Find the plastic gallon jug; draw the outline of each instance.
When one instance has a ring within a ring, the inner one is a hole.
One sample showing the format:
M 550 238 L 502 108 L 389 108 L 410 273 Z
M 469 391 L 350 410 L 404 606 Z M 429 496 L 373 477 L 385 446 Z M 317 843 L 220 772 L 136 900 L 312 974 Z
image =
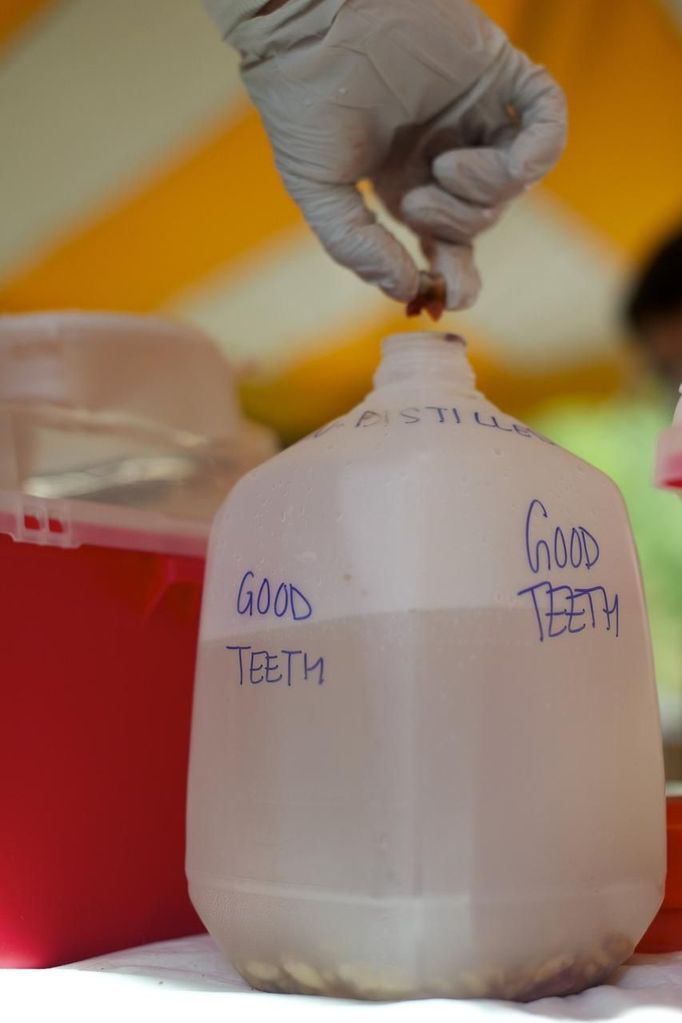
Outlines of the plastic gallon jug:
M 241 479 L 217 516 L 212 535 L 202 617 L 190 765 L 187 868 L 193 905 L 227 957 L 255 988 L 376 999 L 440 996 L 489 996 L 523 1000 L 574 992 L 601 981 L 631 953 L 661 903 L 665 866 L 664 785 L 659 722 L 648 629 L 635 551 L 622 499 L 610 479 L 497 409 L 478 392 L 461 338 L 416 333 L 388 339 L 373 391 L 361 405 Z

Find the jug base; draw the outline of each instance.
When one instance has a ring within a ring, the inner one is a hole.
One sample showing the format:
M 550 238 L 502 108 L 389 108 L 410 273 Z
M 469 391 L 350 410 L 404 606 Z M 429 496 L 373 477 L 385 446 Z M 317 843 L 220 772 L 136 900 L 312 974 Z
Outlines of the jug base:
M 625 921 L 619 920 L 618 906 L 628 906 L 622 884 L 605 893 L 589 914 L 584 899 L 556 899 L 531 906 L 505 900 L 474 906 L 466 900 L 397 898 L 384 900 L 365 897 L 343 899 L 314 892 L 308 899 L 276 891 L 280 886 L 262 885 L 262 892 L 248 891 L 253 886 L 248 882 L 218 887 L 190 884 L 191 899 L 222 952 L 252 988 L 265 992 L 318 995 L 367 1001 L 393 1001 L 433 998 L 492 998 L 525 1002 L 541 998 L 573 994 L 602 983 L 633 953 L 638 938 Z M 568 910 L 583 921 L 582 937 L 563 926 Z M 512 943 L 499 937 L 510 933 L 512 916 L 516 922 L 517 940 Z M 591 925 L 592 935 L 585 936 L 584 919 L 602 922 Z M 533 935 L 533 946 L 524 945 L 523 934 Z M 545 935 L 542 951 L 537 951 L 539 934 Z M 519 933 L 518 920 L 527 921 Z M 606 901 L 615 912 L 605 912 Z

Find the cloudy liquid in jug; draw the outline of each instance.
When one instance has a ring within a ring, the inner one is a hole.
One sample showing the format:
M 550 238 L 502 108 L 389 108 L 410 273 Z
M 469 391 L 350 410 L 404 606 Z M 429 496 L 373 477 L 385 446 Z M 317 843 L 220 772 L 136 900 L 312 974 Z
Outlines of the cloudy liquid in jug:
M 633 768 L 629 790 L 622 785 L 623 748 L 632 764 L 647 755 L 649 738 L 636 719 L 650 715 L 651 692 L 639 683 L 648 670 L 642 645 L 634 641 L 625 672 L 610 672 L 615 626 L 594 628 L 589 652 L 568 636 L 541 643 L 530 608 L 496 608 L 388 613 L 271 628 L 204 644 L 199 663 L 203 742 L 215 744 L 207 758 L 224 780 L 224 799 L 211 827 L 222 829 L 220 859 L 204 877 L 192 876 L 192 894 L 205 920 L 229 918 L 231 926 L 211 928 L 226 953 L 256 987 L 377 997 L 412 996 L 419 991 L 526 997 L 577 990 L 607 974 L 637 942 L 641 906 L 656 896 L 639 881 L 641 852 L 631 841 L 630 804 L 647 806 L 637 789 L 640 773 Z M 614 877 L 612 850 L 628 842 L 627 867 Z M 594 681 L 595 644 L 601 653 L 604 674 Z M 532 959 L 541 933 L 547 960 Z M 606 823 L 599 808 L 618 799 Z M 641 820 L 644 845 L 649 821 Z

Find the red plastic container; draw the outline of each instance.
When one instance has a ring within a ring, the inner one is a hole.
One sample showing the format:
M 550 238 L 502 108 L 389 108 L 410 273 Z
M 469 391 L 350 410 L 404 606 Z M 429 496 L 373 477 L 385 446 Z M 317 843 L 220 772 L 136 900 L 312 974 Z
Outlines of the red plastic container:
M 206 529 L 145 512 L 77 502 L 55 502 L 0 492 L 0 674 L 3 712 L 0 716 L 0 760 L 2 831 L 0 846 L 0 966 L 43 968 L 127 947 L 202 931 L 189 901 L 184 873 L 185 792 L 195 653 L 206 542 Z

